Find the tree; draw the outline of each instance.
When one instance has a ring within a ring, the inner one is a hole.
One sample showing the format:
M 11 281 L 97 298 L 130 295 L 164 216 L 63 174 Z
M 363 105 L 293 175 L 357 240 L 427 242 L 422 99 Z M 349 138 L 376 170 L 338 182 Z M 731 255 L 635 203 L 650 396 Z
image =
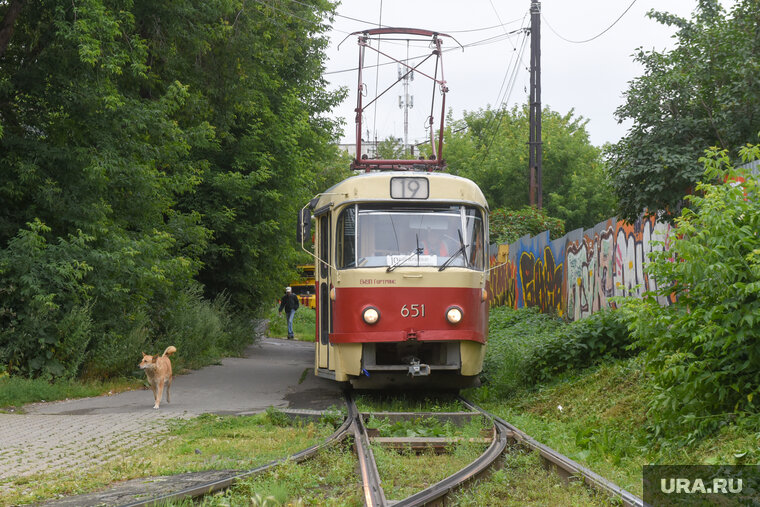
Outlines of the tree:
M 527 206 L 519 210 L 511 210 L 503 208 L 495 209 L 490 212 L 489 222 L 490 236 L 489 240 L 491 244 L 511 244 L 526 235 L 534 236 L 549 230 L 551 240 L 562 237 L 565 233 L 564 221 L 547 216 L 545 210 Z
M 622 310 L 628 314 L 635 339 L 644 352 L 654 385 L 650 414 L 656 432 L 671 433 L 690 431 L 692 439 L 735 418 L 736 413 L 757 414 L 760 373 L 760 350 L 757 345 L 760 338 L 760 265 L 760 191 L 757 178 L 732 167 L 727 151 L 710 150 L 700 160 L 704 165 L 704 174 L 693 195 L 687 197 L 691 204 L 675 219 L 678 235 L 671 238 L 669 251 L 656 252 L 646 271 L 658 281 L 659 289 L 643 299 L 625 300 Z M 747 146 L 738 151 L 743 161 L 760 158 L 760 146 Z M 659 301 L 677 294 L 675 303 L 663 307 Z
M 196 191 L 182 195 L 178 205 L 182 210 L 203 210 L 203 224 L 213 231 L 214 239 L 200 258 L 204 265 L 198 277 L 210 298 L 226 292 L 238 308 L 254 310 L 277 295 L 294 262 L 294 236 L 296 212 L 320 189 L 315 188 L 316 177 L 335 156 L 328 144 L 337 137 L 337 124 L 322 117 L 343 95 L 328 93 L 322 76 L 327 27 L 321 17 L 334 6 L 324 0 L 316 0 L 310 3 L 290 2 L 277 7 L 264 3 L 222 2 L 212 5 L 206 2 L 144 3 L 144 31 L 151 33 L 150 46 L 162 79 L 179 79 L 194 89 L 192 119 L 205 121 L 214 127 L 215 144 L 198 153 L 208 162 Z M 176 48 L 189 48 L 178 53 Z
M 252 310 L 269 302 L 289 272 L 296 210 L 314 194 L 313 183 L 333 176 L 323 168 L 337 156 L 330 145 L 337 125 L 323 116 L 342 95 L 325 92 L 322 75 L 327 27 L 322 20 L 335 6 L 322 0 L 274 5 L 236 0 L 180 0 L 172 2 L 89 0 L 81 1 L 0 2 L 0 262 L 0 363 L 12 364 L 13 372 L 44 376 L 74 375 L 80 367 L 66 358 L 72 336 L 87 359 L 83 367 L 106 375 L 134 369 L 133 352 L 150 343 L 171 338 L 185 340 L 197 330 L 202 339 L 185 350 L 186 358 L 213 348 L 218 333 L 203 330 L 205 325 L 220 318 L 219 308 L 200 299 L 204 289 L 210 301 L 232 300 L 237 309 Z M 208 310 L 190 326 L 192 311 L 203 305 Z
M 401 139 L 389 136 L 377 144 L 377 157 L 381 159 L 392 160 L 400 159 L 404 158 L 404 148 Z
M 697 160 L 704 148 L 711 146 L 732 150 L 731 155 L 736 156 L 739 147 L 757 140 L 757 134 L 760 129 L 760 81 L 757 77 L 760 69 L 760 10 L 757 0 L 739 0 L 732 9 L 730 17 L 726 16 L 718 0 L 700 0 L 693 19 L 689 21 L 666 13 L 651 11 L 648 15 L 663 24 L 678 27 L 676 48 L 669 52 L 639 50 L 633 59 L 644 66 L 644 74 L 632 81 L 626 95 L 626 102 L 615 111 L 618 121 L 632 120 L 633 124 L 624 138 L 609 149 L 607 155 L 611 181 L 618 200 L 619 215 L 633 222 L 645 210 L 652 214 L 663 211 L 669 219 L 678 215 L 684 196 L 692 191 L 702 172 Z
M 450 116 L 445 134 L 445 156 L 450 172 L 472 179 L 481 187 L 492 209 L 505 208 L 516 210 L 529 205 L 529 181 L 527 136 L 529 119 L 527 108 L 514 108 L 510 110 L 482 110 L 464 114 L 463 120 L 453 121 Z M 564 219 L 567 230 L 591 227 L 599 221 L 611 217 L 614 211 L 611 195 L 602 167 L 600 150 L 590 144 L 585 127 L 586 121 L 581 117 L 574 117 L 574 110 L 564 116 L 545 107 L 543 113 L 543 199 L 545 210 L 549 216 Z

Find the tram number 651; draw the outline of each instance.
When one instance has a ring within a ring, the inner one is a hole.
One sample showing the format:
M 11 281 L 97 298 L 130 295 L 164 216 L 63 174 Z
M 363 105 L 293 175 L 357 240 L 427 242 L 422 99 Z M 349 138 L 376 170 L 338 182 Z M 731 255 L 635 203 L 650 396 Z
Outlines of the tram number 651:
M 425 304 L 413 304 L 411 305 L 403 305 L 401 309 L 401 316 L 404 318 L 410 317 L 412 318 L 421 317 L 425 316 Z

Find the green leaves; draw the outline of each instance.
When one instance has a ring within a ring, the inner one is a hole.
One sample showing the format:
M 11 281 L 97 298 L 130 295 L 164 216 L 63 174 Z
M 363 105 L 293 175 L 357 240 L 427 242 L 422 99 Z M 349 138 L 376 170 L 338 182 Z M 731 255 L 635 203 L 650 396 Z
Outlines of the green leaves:
M 548 340 L 540 344 L 532 350 L 525 370 L 529 379 L 533 382 L 545 382 L 568 370 L 587 368 L 606 359 L 630 357 L 635 351 L 625 318 L 615 310 L 607 309 L 595 313 L 588 317 L 571 323 L 561 328 Z
M 336 155 L 329 147 L 337 126 L 323 116 L 342 95 L 323 92 L 322 71 L 326 41 L 322 19 L 334 6 L 326 1 L 284 4 L 274 10 L 268 5 L 229 0 L 159 2 L 107 0 L 60 1 L 26 3 L 16 23 L 10 44 L 0 58 L 0 201 L 0 267 L 4 271 L 0 287 L 0 364 L 9 364 L 8 371 L 36 376 L 125 374 L 134 368 L 134 352 L 144 345 L 188 335 L 197 341 L 184 347 L 185 359 L 214 346 L 232 324 L 225 317 L 230 308 L 254 310 L 279 291 L 292 259 L 293 224 L 297 210 L 318 190 L 313 186 L 341 176 Z M 184 334 L 174 325 L 185 311 L 204 318 L 188 319 Z M 79 364 L 69 354 L 78 347 Z
M 465 114 L 463 120 L 453 121 L 450 117 L 445 137 L 445 154 L 450 172 L 472 179 L 481 187 L 492 209 L 505 208 L 515 210 L 522 209 L 530 204 L 527 134 L 528 130 L 528 110 L 515 107 L 511 110 L 482 110 Z M 571 111 L 565 115 L 546 109 L 542 113 L 543 159 L 543 203 L 548 215 L 564 220 L 568 230 L 587 226 L 608 218 L 614 214 L 612 197 L 602 169 L 600 150 L 591 145 L 585 128 L 586 120 Z
M 632 120 L 633 124 L 626 136 L 607 151 L 610 180 L 618 200 L 618 215 L 633 223 L 643 210 L 651 213 L 664 212 L 666 219 L 672 220 L 679 215 L 684 196 L 694 191 L 696 183 L 702 175 L 702 167 L 696 162 L 705 146 L 712 146 L 733 150 L 731 156 L 738 157 L 738 148 L 748 142 L 754 142 L 760 129 L 760 81 L 750 77 L 760 65 L 760 57 L 757 49 L 760 37 L 757 31 L 757 1 L 743 0 L 736 3 L 728 16 L 716 0 L 701 0 L 692 21 L 652 11 L 649 16 L 662 23 L 679 27 L 676 48 L 666 53 L 640 50 L 634 59 L 645 68 L 642 76 L 632 81 L 626 94 L 626 102 L 615 111 L 619 121 Z
M 760 204 L 757 179 L 730 167 L 726 151 L 708 150 L 701 160 L 705 167 L 703 181 L 696 184 L 696 193 L 689 198 L 692 209 L 683 211 L 676 221 L 678 235 L 672 240 L 669 251 L 656 253 L 647 269 L 660 283 L 659 295 L 667 295 L 675 289 L 678 294 L 677 303 L 661 308 L 654 298 L 628 302 L 621 309 L 631 317 L 631 329 L 638 345 L 644 349 L 657 391 L 650 413 L 655 424 L 663 431 L 674 433 L 690 432 L 689 439 L 711 430 L 735 413 L 754 412 L 753 395 L 760 380 L 760 356 L 758 352 L 760 305 L 756 251 L 760 246 Z M 748 146 L 739 151 L 745 159 L 758 156 L 757 146 Z
M 565 234 L 565 228 L 562 220 L 547 216 L 546 211 L 533 207 L 527 206 L 519 210 L 499 209 L 492 210 L 490 214 L 490 243 L 511 244 L 525 235 L 533 236 L 548 230 L 552 239 L 557 239 Z

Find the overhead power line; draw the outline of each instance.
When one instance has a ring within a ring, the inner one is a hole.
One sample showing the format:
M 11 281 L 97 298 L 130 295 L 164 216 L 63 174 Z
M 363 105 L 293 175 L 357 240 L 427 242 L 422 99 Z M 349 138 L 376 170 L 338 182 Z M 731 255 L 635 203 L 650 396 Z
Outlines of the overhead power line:
M 554 34 L 561 39 L 567 42 L 577 44 L 587 43 L 592 41 L 602 36 L 619 22 L 628 12 L 633 6 L 637 0 L 632 0 L 631 4 L 627 7 L 623 13 L 609 26 L 604 30 L 598 34 L 588 39 L 582 40 L 571 40 L 564 37 L 557 32 L 546 19 L 542 11 L 541 17 L 546 24 Z
M 509 39 L 511 36 L 520 34 L 525 32 L 524 27 L 519 29 L 510 31 L 505 34 L 500 34 L 496 36 L 483 39 L 469 43 L 464 44 L 460 47 L 452 47 L 443 49 L 444 52 L 448 52 L 465 48 L 476 47 L 500 42 Z M 324 72 L 325 75 L 357 71 L 358 67 L 344 69 Z M 426 57 L 430 53 L 425 53 L 425 54 L 414 56 L 402 61 L 411 61 Z M 388 62 L 373 66 L 366 66 L 365 68 L 369 69 L 370 68 L 393 64 L 395 62 Z
M 484 27 L 456 30 L 441 30 L 442 32 L 449 33 L 467 33 L 485 31 L 497 29 L 501 29 L 508 25 L 521 21 L 522 17 L 502 23 L 500 19 L 499 20 L 500 24 Z M 380 22 L 374 22 L 336 13 L 333 15 L 336 17 L 345 19 L 368 25 L 376 26 L 381 28 L 390 26 L 384 25 Z M 287 0 L 293 3 L 312 8 L 315 7 L 299 0 Z M 350 33 L 336 29 L 333 26 L 333 30 L 343 33 Z

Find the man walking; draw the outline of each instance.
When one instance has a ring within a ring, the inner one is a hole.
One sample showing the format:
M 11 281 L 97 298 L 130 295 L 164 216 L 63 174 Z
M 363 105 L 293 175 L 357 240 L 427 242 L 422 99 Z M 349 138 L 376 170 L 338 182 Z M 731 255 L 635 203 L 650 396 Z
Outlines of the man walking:
M 282 313 L 283 309 L 285 310 L 287 318 L 288 335 L 288 339 L 294 339 L 293 321 L 296 310 L 299 306 L 298 297 L 292 293 L 291 287 L 286 287 L 285 293 L 280 302 L 278 313 Z

